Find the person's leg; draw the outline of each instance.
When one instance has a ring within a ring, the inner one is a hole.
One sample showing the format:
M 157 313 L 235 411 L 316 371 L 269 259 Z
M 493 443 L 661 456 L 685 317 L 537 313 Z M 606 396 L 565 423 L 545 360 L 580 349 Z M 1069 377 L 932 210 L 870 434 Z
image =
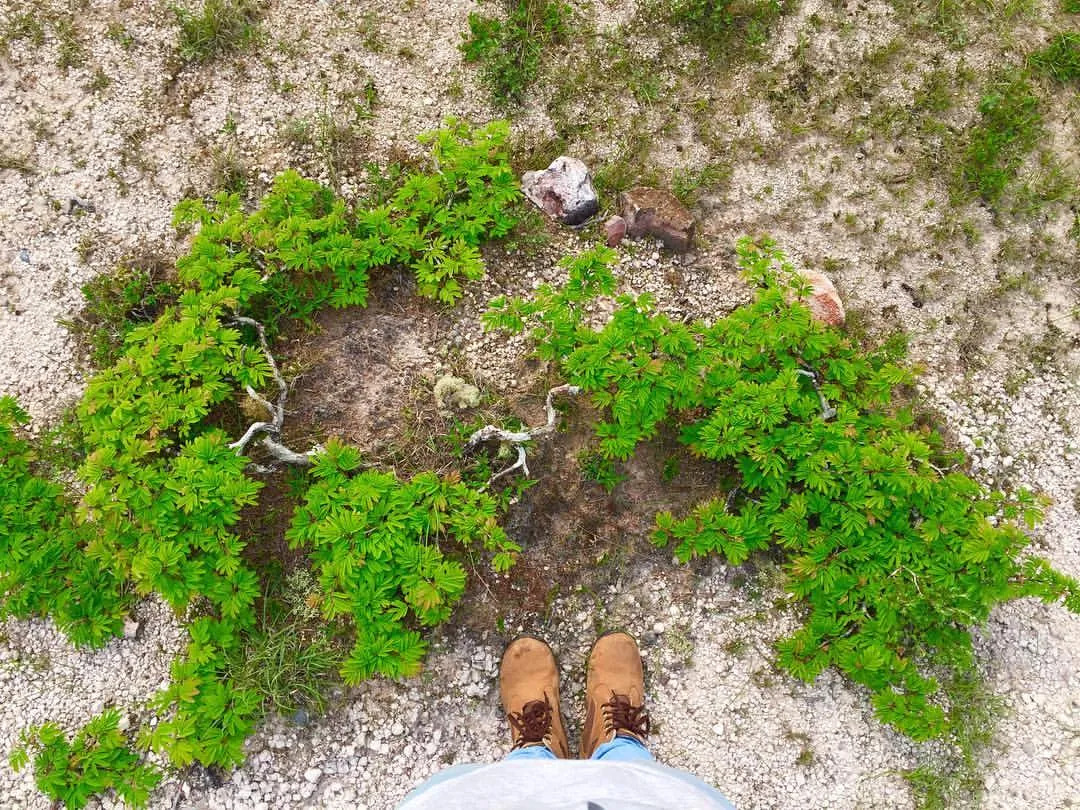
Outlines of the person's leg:
M 644 745 L 649 731 L 649 718 L 644 709 L 644 687 L 643 666 L 636 642 L 629 634 L 618 632 L 602 636 L 594 645 L 588 659 L 586 687 L 586 716 L 582 734 L 581 758 L 632 759 L 653 759 Z
M 558 683 L 558 668 L 553 652 L 543 641 L 530 637 L 520 637 L 506 648 L 500 666 L 500 689 L 503 707 L 511 728 L 513 754 L 520 754 L 521 758 L 568 758 L 569 752 L 564 723 L 561 716 Z
M 654 757 L 647 747 L 635 737 L 617 735 L 614 739 L 597 747 L 590 758 L 594 760 L 619 761 L 655 761 Z

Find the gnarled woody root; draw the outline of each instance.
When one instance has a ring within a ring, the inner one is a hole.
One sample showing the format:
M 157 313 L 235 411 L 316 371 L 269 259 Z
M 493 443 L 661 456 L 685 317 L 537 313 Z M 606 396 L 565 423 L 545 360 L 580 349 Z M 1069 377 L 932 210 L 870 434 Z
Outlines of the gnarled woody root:
M 243 454 L 248 444 L 257 436 L 262 434 L 261 443 L 276 460 L 289 464 L 304 466 L 310 465 L 314 456 L 324 449 L 318 444 L 306 453 L 297 453 L 278 441 L 283 425 L 288 388 L 278 369 L 267 342 L 263 325 L 251 318 L 237 316 L 230 319 L 235 323 L 253 327 L 257 332 L 261 348 L 270 368 L 278 388 L 278 396 L 276 402 L 271 402 L 261 396 L 249 386 L 245 387 L 248 396 L 265 408 L 271 418 L 269 422 L 262 421 L 253 423 L 239 440 L 228 445 L 239 455 Z
M 582 390 L 577 386 L 565 384 L 551 389 L 547 394 L 545 403 L 547 420 L 545 424 L 538 427 L 521 431 L 509 431 L 493 425 L 488 425 L 476 431 L 466 443 L 466 451 L 475 451 L 480 445 L 493 441 L 505 442 L 515 446 L 518 454 L 516 462 L 509 467 L 491 476 L 489 484 L 519 468 L 523 470 L 525 477 L 529 475 L 526 459 L 526 454 L 523 444 L 553 431 L 556 423 L 557 415 L 553 402 L 555 396 L 562 394 L 577 395 Z

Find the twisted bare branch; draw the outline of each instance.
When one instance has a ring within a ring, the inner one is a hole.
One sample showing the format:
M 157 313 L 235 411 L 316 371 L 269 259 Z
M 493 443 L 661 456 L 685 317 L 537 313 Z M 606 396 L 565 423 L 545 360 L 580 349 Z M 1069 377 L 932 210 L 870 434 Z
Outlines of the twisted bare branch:
M 284 463 L 300 466 L 307 466 L 311 464 L 314 456 L 324 449 L 318 445 L 305 453 L 297 453 L 278 441 L 283 425 L 288 391 L 288 387 L 278 368 L 267 341 L 264 326 L 256 320 L 241 316 L 232 317 L 234 323 L 249 326 L 256 330 L 261 348 L 278 388 L 278 396 L 276 402 L 271 402 L 257 393 L 251 386 L 244 386 L 248 396 L 268 412 L 271 421 L 261 421 L 251 424 L 240 439 L 228 445 L 239 455 L 243 454 L 248 444 L 257 436 L 262 435 L 261 442 L 273 458 Z M 269 471 L 265 468 L 256 466 L 261 471 Z
M 555 428 L 558 414 L 554 406 L 554 397 L 562 394 L 577 395 L 582 390 L 577 386 L 565 384 L 549 390 L 545 402 L 547 422 L 535 428 L 518 431 L 509 431 L 493 425 L 488 425 L 474 432 L 466 444 L 466 451 L 475 451 L 480 445 L 494 441 L 509 443 L 514 446 L 518 454 L 517 461 L 509 467 L 494 475 L 489 479 L 488 484 L 520 468 L 527 478 L 529 473 L 523 444 L 534 439 L 552 432 Z

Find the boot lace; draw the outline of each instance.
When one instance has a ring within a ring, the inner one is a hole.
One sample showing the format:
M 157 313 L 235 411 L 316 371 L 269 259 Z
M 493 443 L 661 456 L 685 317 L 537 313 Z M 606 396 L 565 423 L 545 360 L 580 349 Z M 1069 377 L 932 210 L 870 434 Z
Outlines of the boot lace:
M 604 720 L 605 729 L 607 733 L 627 732 L 640 738 L 644 738 L 648 736 L 650 729 L 650 722 L 649 717 L 643 706 L 633 706 L 627 695 L 618 695 L 613 692 L 610 700 L 603 704 L 602 709 Z
M 512 712 L 508 714 L 509 723 L 518 736 L 517 740 L 513 746 L 514 750 L 526 746 L 545 742 L 551 729 L 553 710 L 546 694 L 544 700 L 534 700 L 524 704 L 521 712 L 517 713 Z

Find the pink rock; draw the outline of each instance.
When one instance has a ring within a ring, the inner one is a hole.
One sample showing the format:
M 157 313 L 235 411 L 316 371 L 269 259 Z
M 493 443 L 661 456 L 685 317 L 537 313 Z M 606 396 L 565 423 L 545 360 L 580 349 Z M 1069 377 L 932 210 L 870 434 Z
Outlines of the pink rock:
M 838 326 L 843 324 L 845 319 L 845 311 L 837 290 L 831 280 L 821 272 L 807 269 L 799 271 L 811 288 L 810 294 L 804 301 L 815 319 L 829 326 Z
M 582 224 L 599 211 L 599 202 L 588 167 L 578 159 L 562 156 L 553 161 L 548 168 L 542 171 L 528 171 L 522 175 L 522 190 L 526 197 L 551 217 L 571 226 Z
M 614 247 L 621 243 L 626 233 L 627 227 L 626 221 L 620 216 L 617 215 L 610 218 L 605 222 L 604 227 L 606 238 L 606 243 L 608 247 Z
M 627 224 L 627 234 L 633 239 L 648 235 L 659 238 L 668 249 L 678 252 L 685 252 L 690 249 L 694 234 L 695 222 L 689 210 L 668 190 L 644 187 L 634 187 L 620 195 L 622 214 Z

